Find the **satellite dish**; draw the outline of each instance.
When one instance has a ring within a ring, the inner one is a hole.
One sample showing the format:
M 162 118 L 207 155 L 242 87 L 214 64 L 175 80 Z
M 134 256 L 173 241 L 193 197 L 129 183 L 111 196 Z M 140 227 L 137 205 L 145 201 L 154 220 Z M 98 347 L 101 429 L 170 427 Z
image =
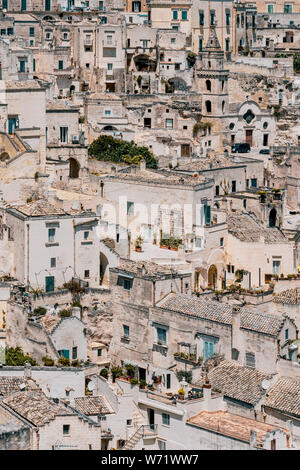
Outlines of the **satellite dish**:
M 265 379 L 263 380 L 261 385 L 264 390 L 267 390 L 270 386 L 271 384 L 269 380 Z
M 89 391 L 93 391 L 95 388 L 95 383 L 91 381 L 90 381 L 87 386 L 87 387 Z

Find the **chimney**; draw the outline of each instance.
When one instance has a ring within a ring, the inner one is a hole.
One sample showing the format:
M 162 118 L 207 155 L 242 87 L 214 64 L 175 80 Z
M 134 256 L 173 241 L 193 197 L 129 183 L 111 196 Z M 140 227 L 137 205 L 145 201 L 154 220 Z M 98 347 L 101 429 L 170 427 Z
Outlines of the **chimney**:
M 117 170 L 115 166 L 113 166 L 112 165 L 111 170 L 112 175 L 116 175 Z
M 206 375 L 205 383 L 203 385 L 203 394 L 204 400 L 209 402 L 211 399 L 211 385 L 207 376 Z
M 140 171 L 145 171 L 146 169 L 146 162 L 144 159 L 140 161 Z
M 240 307 L 236 305 L 233 305 L 232 310 L 232 348 L 235 349 L 239 350 L 240 327 Z
M 256 445 L 257 440 L 257 436 L 256 431 L 252 430 L 250 430 L 250 447 L 255 447 Z
M 73 307 L 72 310 L 72 316 L 73 316 L 79 319 L 80 321 L 81 317 L 81 311 L 80 307 Z
M 31 377 L 31 372 L 32 374 L 31 368 L 31 364 L 28 362 L 26 362 L 24 366 L 24 379 L 30 379 Z

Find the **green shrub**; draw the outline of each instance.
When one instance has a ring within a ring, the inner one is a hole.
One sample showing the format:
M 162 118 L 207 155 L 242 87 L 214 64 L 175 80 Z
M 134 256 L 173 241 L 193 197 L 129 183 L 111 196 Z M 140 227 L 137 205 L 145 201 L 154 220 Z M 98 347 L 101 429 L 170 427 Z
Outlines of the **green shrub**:
M 77 359 L 76 359 L 72 361 L 71 366 L 74 367 L 80 367 L 80 361 Z
M 45 315 L 47 311 L 47 309 L 41 306 L 36 308 L 35 308 L 33 312 L 36 315 Z
M 106 379 L 108 378 L 108 369 L 104 368 L 100 371 L 100 376 L 101 376 Z
M 70 317 L 72 314 L 73 313 L 69 310 L 67 309 L 63 309 L 58 312 L 58 316 L 62 318 L 66 317 Z
M 70 361 L 69 359 L 64 357 L 60 357 L 58 361 L 58 364 L 64 367 L 69 367 L 70 365 Z
M 131 378 L 130 383 L 131 385 L 135 385 L 139 384 L 139 382 L 137 378 Z
M 33 366 L 37 365 L 37 362 L 28 355 L 30 354 L 24 354 L 22 349 L 21 347 L 17 347 L 15 348 L 10 348 L 6 349 L 5 354 L 5 365 L 10 366 L 24 366 L 26 362 L 28 362 Z
M 72 307 L 77 307 L 82 308 L 82 306 L 80 302 L 79 301 L 75 301 L 72 303 Z
M 134 376 L 135 378 L 135 367 L 131 364 L 125 364 L 125 368 L 128 376 L 133 378 Z
M 48 367 L 54 366 L 54 360 L 51 358 L 46 356 L 42 358 L 42 359 L 44 366 L 50 366 Z
M 93 141 L 89 148 L 88 152 L 90 157 L 103 161 L 109 161 L 119 163 L 139 164 L 142 159 L 145 159 L 147 168 L 157 168 L 157 161 L 152 152 L 145 146 L 137 146 L 133 141 L 129 142 L 113 138 L 112 136 L 103 135 Z

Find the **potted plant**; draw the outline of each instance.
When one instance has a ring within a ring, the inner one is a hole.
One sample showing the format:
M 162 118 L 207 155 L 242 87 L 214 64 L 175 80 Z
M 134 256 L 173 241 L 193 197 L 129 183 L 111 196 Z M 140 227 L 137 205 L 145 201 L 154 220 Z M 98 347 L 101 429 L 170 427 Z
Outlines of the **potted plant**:
M 135 248 L 137 252 L 142 252 L 142 250 L 143 238 L 140 236 L 138 236 L 135 242 Z
M 140 388 L 141 389 L 145 389 L 146 387 L 146 381 L 145 380 L 141 380 L 139 384 Z
M 180 400 L 184 400 L 184 398 L 185 392 L 183 388 L 180 388 L 178 391 L 179 398 Z
M 130 384 L 133 386 L 137 385 L 139 383 L 138 379 L 133 377 L 133 378 L 130 379 Z

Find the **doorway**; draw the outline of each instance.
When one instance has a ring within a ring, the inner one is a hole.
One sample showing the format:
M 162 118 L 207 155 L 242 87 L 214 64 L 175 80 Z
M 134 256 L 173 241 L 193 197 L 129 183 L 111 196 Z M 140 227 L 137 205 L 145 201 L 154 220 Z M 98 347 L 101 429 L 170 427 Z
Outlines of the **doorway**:
M 149 425 L 151 430 L 154 430 L 155 424 L 155 413 L 153 409 L 149 408 L 148 411 L 148 415 Z
M 146 369 L 139 367 L 138 374 L 139 372 L 139 381 L 145 381 L 146 383 Z
M 253 142 L 253 130 L 251 130 L 247 129 L 246 132 L 246 143 L 248 143 L 252 148 Z

